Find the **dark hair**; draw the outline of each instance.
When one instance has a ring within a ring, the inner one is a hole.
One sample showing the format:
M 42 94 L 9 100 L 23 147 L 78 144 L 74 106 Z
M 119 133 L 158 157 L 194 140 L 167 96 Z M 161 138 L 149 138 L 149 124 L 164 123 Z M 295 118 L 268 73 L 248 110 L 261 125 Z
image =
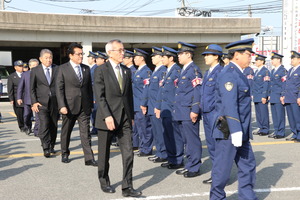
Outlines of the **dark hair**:
M 228 53 L 228 59 L 231 60 L 233 59 L 235 51 L 236 52 L 241 53 L 241 54 L 245 52 L 247 50 L 229 50 Z
M 77 48 L 83 49 L 82 45 L 78 43 L 74 42 L 76 43 L 71 43 L 68 48 L 67 51 L 67 56 L 71 55 L 69 54 L 74 54 L 74 52 L 75 54 L 74 49 Z
M 176 63 L 178 59 L 178 57 L 177 56 L 167 55 L 163 55 L 165 56 L 169 57 L 167 58 L 173 57 L 173 62 L 175 62 Z
M 221 66 L 224 66 L 225 64 L 222 58 L 222 56 L 218 55 L 218 61 Z

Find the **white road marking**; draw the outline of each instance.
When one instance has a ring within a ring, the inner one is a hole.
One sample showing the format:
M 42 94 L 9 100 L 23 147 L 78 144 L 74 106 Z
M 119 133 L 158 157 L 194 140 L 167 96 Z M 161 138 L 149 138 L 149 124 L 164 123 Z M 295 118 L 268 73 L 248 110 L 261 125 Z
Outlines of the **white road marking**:
M 144 197 L 141 199 L 146 200 L 154 200 L 171 199 L 184 198 L 201 197 L 205 197 L 209 196 L 209 192 L 204 192 L 202 193 L 194 193 L 186 194 L 170 195 L 152 196 Z M 255 192 L 258 193 L 264 193 L 277 192 L 296 191 L 300 191 L 300 187 L 291 187 L 289 188 L 271 188 L 259 189 L 255 189 Z M 123 198 L 121 199 L 112 199 L 115 200 L 139 200 L 142 198 Z M 239 191 L 236 190 L 232 191 L 226 191 L 226 194 L 234 194 L 238 192 Z

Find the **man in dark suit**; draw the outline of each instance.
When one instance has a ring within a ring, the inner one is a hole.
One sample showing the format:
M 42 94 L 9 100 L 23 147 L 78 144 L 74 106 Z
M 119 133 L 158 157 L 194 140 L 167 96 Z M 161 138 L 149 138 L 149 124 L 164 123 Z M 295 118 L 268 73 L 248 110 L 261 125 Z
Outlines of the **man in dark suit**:
M 31 127 L 32 129 L 32 123 L 31 118 L 33 113 L 32 112 L 31 108 L 31 104 L 30 81 L 30 70 L 24 71 L 25 66 L 28 68 L 28 65 L 24 65 L 23 70 L 23 71 L 21 79 L 20 79 L 17 91 L 17 101 L 18 105 L 19 105 L 23 104 L 24 108 L 24 121 L 26 129 L 26 132 L 24 132 L 28 135 L 32 132 Z M 39 63 L 40 62 L 36 59 L 31 59 L 29 62 L 29 67 L 32 68 L 36 67 Z
M 90 122 L 90 116 L 93 106 L 93 96 L 90 69 L 87 65 L 82 64 L 83 54 L 82 46 L 77 43 L 73 43 L 68 47 L 67 54 L 71 60 L 58 68 L 56 83 L 56 92 L 59 110 L 62 115 L 61 142 L 62 160 L 63 163 L 70 163 L 69 156 L 70 152 L 69 147 L 71 133 L 77 119 L 78 122 L 80 135 L 85 161 L 85 165 L 97 166 L 91 147 Z
M 108 173 L 109 171 L 109 158 L 111 141 L 114 135 L 118 137 L 123 163 L 123 171 L 122 194 L 124 196 L 138 197 L 143 193 L 133 190 L 132 181 L 133 155 L 132 140 L 131 136 L 133 115 L 133 97 L 131 81 L 131 70 L 121 64 L 124 56 L 124 46 L 120 40 L 112 40 L 106 44 L 106 51 L 109 56 L 109 61 L 104 64 L 100 67 L 96 68 L 94 78 L 94 88 L 96 100 L 100 109 L 97 110 L 96 121 L 95 125 L 98 130 L 98 175 L 102 191 L 108 193 L 113 193 L 116 191 L 111 187 Z
M 24 113 L 24 109 L 23 104 L 19 105 L 17 103 L 17 91 L 18 85 L 22 75 L 23 71 L 23 62 L 22 60 L 18 60 L 14 62 L 14 67 L 16 71 L 9 75 L 8 80 L 8 84 L 7 88 L 8 90 L 8 94 L 10 102 L 13 106 L 14 111 L 17 117 L 18 125 L 20 129 L 21 132 L 25 132 L 27 131 L 24 123 L 24 116 L 23 118 Z
M 47 49 L 43 49 L 40 53 L 40 59 L 41 63 L 38 67 L 33 68 L 30 74 L 30 80 L 31 98 L 32 110 L 37 113 L 40 120 L 40 124 L 39 128 L 38 137 L 40 138 L 45 157 L 49 158 L 51 153 L 55 153 L 54 147 L 55 145 L 57 134 L 57 129 L 58 113 L 56 96 L 55 87 L 55 81 L 57 74 L 57 67 L 54 65 L 52 63 L 53 56 L 51 51 Z

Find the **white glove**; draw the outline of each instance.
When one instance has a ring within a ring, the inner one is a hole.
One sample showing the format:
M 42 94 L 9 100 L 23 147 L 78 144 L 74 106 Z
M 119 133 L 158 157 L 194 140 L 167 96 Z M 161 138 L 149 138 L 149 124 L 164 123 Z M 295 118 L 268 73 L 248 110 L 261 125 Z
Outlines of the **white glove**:
M 232 143 L 235 147 L 239 147 L 242 146 L 242 142 L 243 134 L 240 130 L 239 132 L 232 133 L 231 136 Z

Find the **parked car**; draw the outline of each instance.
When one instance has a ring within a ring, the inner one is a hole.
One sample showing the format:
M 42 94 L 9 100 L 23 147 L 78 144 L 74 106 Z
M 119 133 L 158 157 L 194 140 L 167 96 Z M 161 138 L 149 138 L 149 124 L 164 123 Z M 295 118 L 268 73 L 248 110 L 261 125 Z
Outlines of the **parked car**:
M 7 71 L 6 67 L 0 66 L 0 98 L 8 98 L 7 87 L 7 82 L 9 74 L 8 69 Z

